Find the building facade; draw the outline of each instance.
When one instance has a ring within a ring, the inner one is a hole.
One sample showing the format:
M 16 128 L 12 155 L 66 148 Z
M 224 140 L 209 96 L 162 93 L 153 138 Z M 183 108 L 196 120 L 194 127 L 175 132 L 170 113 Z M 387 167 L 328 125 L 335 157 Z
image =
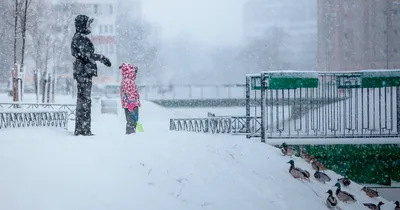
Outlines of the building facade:
M 285 44 L 290 50 L 292 52 L 288 60 L 293 61 L 292 65 L 294 69 L 305 70 L 316 69 L 316 57 L 317 45 L 316 41 L 317 35 L 317 31 L 316 0 L 304 0 L 300 3 L 292 0 L 247 0 L 244 6 L 243 14 L 244 32 L 244 36 L 246 40 L 250 40 L 262 36 L 265 31 L 269 28 L 276 27 L 283 29 L 286 34 L 287 34 Z
M 340 0 L 336 1 L 318 0 L 318 44 L 317 69 L 323 71 L 343 71 L 367 69 L 393 69 L 400 68 L 400 55 L 398 51 L 400 50 L 400 0 L 377 1 L 375 0 Z

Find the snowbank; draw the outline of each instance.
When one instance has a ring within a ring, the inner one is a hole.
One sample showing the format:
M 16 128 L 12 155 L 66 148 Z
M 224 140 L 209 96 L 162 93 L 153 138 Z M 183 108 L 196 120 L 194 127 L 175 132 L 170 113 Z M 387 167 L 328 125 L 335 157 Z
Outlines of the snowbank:
M 57 128 L 33 128 L 0 130 L 0 209 L 26 210 L 51 210 L 55 209 L 66 210 L 111 209 L 172 210 L 217 209 L 242 210 L 246 209 L 257 210 L 273 209 L 277 210 L 292 209 L 325 209 L 326 190 L 333 189 L 334 182 L 322 184 L 312 178 L 310 183 L 296 180 L 288 173 L 290 158 L 281 155 L 278 149 L 255 140 L 249 140 L 239 136 L 215 135 L 196 133 L 174 132 L 168 130 L 169 122 L 165 120 L 171 117 L 179 117 L 169 111 L 151 103 L 144 101 L 140 113 L 140 119 L 144 126 L 145 132 L 129 136 L 124 135 L 124 116 L 103 115 L 93 116 L 93 131 L 98 135 L 91 137 L 73 137 L 72 132 Z M 339 204 L 344 209 L 366 209 L 361 203 L 368 202 L 377 203 L 381 200 L 385 203 L 382 209 L 393 209 L 393 202 L 380 199 L 370 199 L 360 190 L 362 186 L 352 183 L 351 187 L 343 189 L 356 195 L 358 202 L 354 204 Z M 314 173 L 309 164 L 298 158 L 293 158 L 297 166 Z M 326 172 L 334 180 L 340 177 L 331 171 Z

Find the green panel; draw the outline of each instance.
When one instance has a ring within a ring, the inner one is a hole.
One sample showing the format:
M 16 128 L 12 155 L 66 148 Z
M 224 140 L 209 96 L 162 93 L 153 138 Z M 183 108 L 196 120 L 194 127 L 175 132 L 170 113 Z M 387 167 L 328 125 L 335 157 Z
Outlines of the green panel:
M 389 87 L 393 87 L 400 86 L 400 77 L 380 77 L 376 78 L 363 78 L 362 81 L 362 87 L 365 88 L 376 88 Z
M 391 87 L 400 86 L 400 71 L 391 71 L 387 70 L 389 71 L 370 71 L 362 72 L 362 87 L 365 88 L 374 88 Z
M 318 86 L 318 79 L 314 78 L 270 78 L 269 83 L 269 89 L 287 89 L 306 88 L 317 88 Z
M 347 170 L 351 179 L 359 183 L 379 184 L 384 185 L 390 185 L 390 180 L 398 182 L 400 181 L 400 145 L 304 145 L 304 147 L 309 154 L 313 155 L 330 169 L 343 176 Z M 294 146 L 296 147 L 300 153 L 298 146 Z
M 276 72 L 272 73 L 268 73 L 269 75 L 269 89 L 286 89 L 307 88 L 317 88 L 318 86 L 318 73 L 316 72 Z

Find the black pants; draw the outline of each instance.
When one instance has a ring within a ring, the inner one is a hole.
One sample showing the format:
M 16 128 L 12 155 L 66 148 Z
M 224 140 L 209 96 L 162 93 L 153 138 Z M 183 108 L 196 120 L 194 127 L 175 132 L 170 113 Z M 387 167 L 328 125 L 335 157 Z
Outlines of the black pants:
M 126 124 L 126 134 L 136 133 L 136 125 L 137 123 L 132 113 L 126 108 L 125 108 Z M 133 111 L 135 114 L 138 121 L 139 118 L 139 108 L 137 107 L 135 107 Z
M 76 114 L 75 135 L 91 135 L 91 96 L 92 82 L 92 78 L 88 77 L 84 77 L 78 76 L 77 78 L 76 76 L 77 84 L 77 97 Z

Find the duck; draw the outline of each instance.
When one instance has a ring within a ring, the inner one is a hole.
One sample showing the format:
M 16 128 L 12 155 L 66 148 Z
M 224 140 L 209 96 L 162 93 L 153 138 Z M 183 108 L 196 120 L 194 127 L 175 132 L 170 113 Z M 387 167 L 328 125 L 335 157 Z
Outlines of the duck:
M 337 205 L 337 200 L 333 195 L 333 194 L 332 190 L 328 190 L 326 193 L 330 194 L 329 195 L 326 200 L 326 204 L 329 209 L 335 209 Z
M 317 161 L 315 157 L 311 158 L 311 165 L 314 170 L 317 170 L 317 167 L 321 168 L 319 169 L 324 171 L 326 170 L 328 169 L 321 163 L 322 162 Z
M 310 173 L 308 171 L 298 168 L 297 169 L 294 165 L 294 161 L 292 160 L 291 160 L 288 162 L 287 163 L 291 164 L 289 171 L 289 172 L 294 178 L 303 180 L 304 179 L 309 180 L 310 176 Z
M 314 176 L 317 180 L 325 184 L 325 182 L 327 182 L 331 181 L 331 178 L 326 174 L 322 172 L 320 172 L 320 170 L 318 166 L 317 167 L 317 171 L 315 171 Z
M 394 204 L 396 205 L 394 209 L 395 210 L 400 210 L 400 205 L 399 201 L 396 201 Z
M 370 209 L 375 210 L 380 210 L 382 205 L 384 205 L 384 203 L 380 201 L 378 204 L 378 205 L 371 203 L 364 203 L 362 204 Z
M 368 188 L 364 186 L 361 190 L 365 192 L 367 196 L 371 197 L 369 198 L 379 197 L 379 193 L 377 191 L 373 190 L 370 188 Z
M 311 159 L 315 157 L 311 155 L 306 152 L 303 146 L 300 146 L 301 154 L 300 154 L 303 159 L 308 163 L 310 163 Z
M 338 182 L 342 183 L 343 185 L 347 187 L 348 186 L 351 184 L 351 181 L 348 177 L 348 173 L 346 172 L 345 176 L 342 178 L 338 179 Z
M 283 143 L 282 143 L 281 147 L 284 147 L 281 150 L 282 154 L 288 156 L 292 157 L 294 154 L 296 157 L 297 153 L 297 149 L 296 151 L 293 147 L 288 146 L 285 142 Z
M 348 202 L 354 202 L 356 201 L 355 196 L 345 191 L 343 191 L 342 192 L 340 183 L 337 183 L 333 186 L 337 187 L 336 194 L 337 198 L 342 201 L 347 203 Z

